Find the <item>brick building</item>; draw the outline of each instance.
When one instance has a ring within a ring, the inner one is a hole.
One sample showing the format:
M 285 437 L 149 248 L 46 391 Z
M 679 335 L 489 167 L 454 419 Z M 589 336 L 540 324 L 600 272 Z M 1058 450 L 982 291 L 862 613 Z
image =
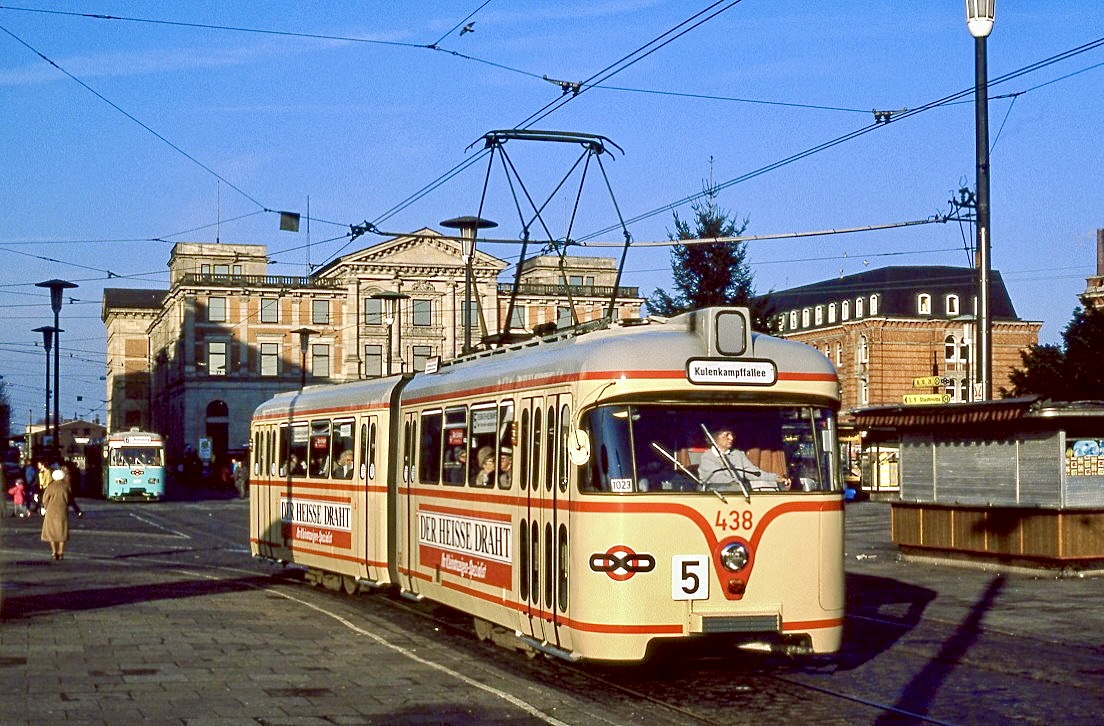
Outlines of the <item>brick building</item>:
M 942 266 L 893 266 L 772 293 L 770 297 L 783 336 L 817 347 L 835 364 L 840 378 L 844 411 L 867 406 L 904 403 L 906 394 L 942 394 L 949 402 L 963 402 L 975 399 L 976 275 L 974 269 Z M 1016 313 L 999 272 L 993 271 L 991 280 L 992 362 L 994 392 L 1007 385 L 1010 371 L 1021 363 L 1020 352 L 1036 342 L 1042 323 L 1022 320 Z M 934 376 L 942 378 L 939 387 L 915 388 L 913 379 Z
M 466 271 L 460 242 L 427 228 L 410 235 L 392 238 L 333 260 L 306 277 L 268 275 L 267 248 L 263 245 L 178 243 L 169 259 L 169 290 L 105 290 L 102 316 L 108 335 L 107 411 L 109 431 L 140 426 L 166 435 L 170 456 L 181 457 L 186 446 L 197 449 L 200 437 L 210 438 L 216 456 L 246 446 L 250 414 L 263 400 L 304 383 L 339 382 L 423 369 L 428 358 L 452 358 L 462 351 L 465 318 L 469 319 L 475 343 L 500 330 L 515 284 L 497 282 L 507 263 L 477 250 L 472 263 L 473 285 L 470 308 L 466 303 Z M 531 333 L 541 325 L 564 327 L 574 318 L 581 322 L 599 317 L 615 291 L 616 267 L 612 259 L 570 257 L 561 268 L 558 258 L 539 257 L 524 264 L 510 328 L 516 334 Z M 636 288 L 617 287 L 616 318 L 638 317 L 643 301 Z

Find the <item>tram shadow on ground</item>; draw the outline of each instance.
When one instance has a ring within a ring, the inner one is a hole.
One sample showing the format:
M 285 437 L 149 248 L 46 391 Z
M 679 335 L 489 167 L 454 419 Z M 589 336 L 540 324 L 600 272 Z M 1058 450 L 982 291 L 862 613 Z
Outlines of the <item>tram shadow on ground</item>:
M 842 648 L 835 658 L 838 670 L 850 670 L 858 667 L 888 650 L 903 636 L 919 624 L 926 608 L 937 596 L 937 591 L 889 578 L 849 573 L 846 577 L 846 614 Z
M 7 621 L 30 618 L 43 614 L 95 610 L 161 600 L 175 600 L 254 590 L 271 585 L 272 579 L 261 575 L 225 580 L 199 580 L 191 579 L 136 585 L 71 589 L 37 594 L 19 595 L 7 595 L 0 603 L 0 620 Z M 9 575 L 22 565 L 37 566 L 37 562 L 22 563 L 17 561 L 9 564 Z

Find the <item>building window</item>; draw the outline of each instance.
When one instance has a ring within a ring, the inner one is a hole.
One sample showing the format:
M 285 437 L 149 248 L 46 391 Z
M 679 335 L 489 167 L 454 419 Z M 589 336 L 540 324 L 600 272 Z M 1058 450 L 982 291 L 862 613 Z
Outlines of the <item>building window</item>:
M 814 321 L 817 326 L 823 325 L 824 320 L 824 305 L 817 305 L 814 310 Z
M 789 312 L 790 328 L 792 331 L 798 327 L 798 314 L 796 310 L 794 310 Z
M 833 324 L 837 322 L 837 307 L 835 302 L 828 304 L 828 323 Z
M 878 315 L 879 303 L 879 297 L 877 294 L 869 296 L 869 315 L 874 316 Z
M 364 375 L 367 377 L 377 377 L 383 375 L 383 345 L 369 344 L 364 347 L 364 355 L 365 361 L 364 366 Z
M 213 376 L 225 376 L 227 363 L 227 342 L 221 342 L 209 341 L 207 344 L 207 367 L 208 375 Z
M 835 364 L 837 368 L 842 365 L 842 344 L 838 341 L 835 346 Z
M 584 279 L 582 275 L 570 275 L 568 278 L 569 285 L 574 286 L 582 286 L 584 283 Z
M 473 331 L 478 331 L 480 328 L 479 322 L 478 305 L 473 301 L 461 301 L 461 319 L 467 321 L 467 325 Z
M 862 297 L 855 299 L 854 313 L 856 318 L 862 318 L 863 316 L 864 302 Z
M 570 307 L 564 306 L 557 306 L 556 311 L 556 325 L 557 329 L 567 328 L 573 326 L 573 321 Z
M 946 296 L 945 303 L 946 314 L 949 316 L 955 316 L 959 314 L 959 296 L 952 294 Z
M 968 363 L 970 360 L 970 340 L 965 336 L 960 340 L 959 353 L 959 360 L 964 363 Z
M 850 301 L 843 301 L 841 304 L 841 320 L 845 321 L 849 320 L 850 316 Z
M 859 363 L 863 364 L 867 364 L 869 360 L 869 348 L 867 338 L 865 335 L 860 335 L 857 353 Z
M 421 372 L 425 370 L 427 360 L 432 356 L 432 346 L 416 345 L 411 347 L 412 357 L 412 366 L 416 372 Z
M 242 275 L 242 266 L 238 264 L 232 265 L 232 274 L 236 276 Z
M 330 301 L 326 299 L 314 299 L 312 302 L 312 324 L 321 325 L 328 325 L 330 322 Z
M 200 264 L 200 273 L 203 275 L 209 275 L 211 272 L 211 264 Z
M 415 299 L 411 301 L 412 319 L 413 326 L 428 326 L 432 325 L 432 301 L 427 299 Z
M 213 270 L 215 275 L 229 276 L 230 270 L 229 265 L 221 264 L 215 264 Z
M 957 361 L 957 353 L 958 347 L 956 338 L 952 335 L 948 335 L 945 339 L 945 362 L 950 363 Z
M 207 322 L 225 322 L 227 318 L 227 305 L 225 297 L 209 297 L 207 308 Z
M 311 373 L 314 378 L 328 378 L 330 375 L 330 346 L 327 344 L 312 344 L 312 364 Z
M 278 312 L 279 300 L 276 298 L 262 298 L 260 302 L 260 323 L 278 323 Z
M 526 329 L 526 308 L 521 305 L 515 305 L 512 312 L 509 324 L 509 329 L 522 330 Z
M 805 328 L 809 327 L 810 323 L 810 312 L 811 312 L 809 308 L 803 308 L 801 312 L 801 327 Z
M 926 293 L 920 293 L 917 297 L 917 312 L 921 315 L 930 315 L 932 311 L 931 308 L 931 295 Z
M 261 376 L 277 376 L 279 372 L 278 367 L 280 348 L 280 344 L 276 343 L 260 343 L 260 369 L 259 371 Z
M 867 405 L 870 403 L 869 390 L 869 382 L 865 379 L 860 379 L 859 403 L 862 405 Z
M 378 326 L 383 324 L 382 300 L 377 298 L 366 298 L 363 305 L 364 317 L 364 324 L 368 326 Z

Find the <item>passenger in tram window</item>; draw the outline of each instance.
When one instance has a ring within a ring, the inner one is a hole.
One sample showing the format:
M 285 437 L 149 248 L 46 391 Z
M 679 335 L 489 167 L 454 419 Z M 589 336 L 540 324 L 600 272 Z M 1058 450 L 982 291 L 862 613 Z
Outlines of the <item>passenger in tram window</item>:
M 465 483 L 468 465 L 468 452 L 466 446 L 456 446 L 446 455 L 445 470 L 445 481 L 450 484 L 457 484 L 461 485 Z
M 783 488 L 787 481 L 782 475 L 761 470 L 751 462 L 746 453 L 739 449 L 733 448 L 734 434 L 731 428 L 721 427 L 713 432 L 713 438 L 716 443 L 716 449 L 712 445 L 702 456 L 698 471 L 698 477 L 706 489 L 725 489 L 738 488 L 740 481 L 754 489 L 768 489 L 775 490 Z
M 479 449 L 477 453 L 477 461 L 479 468 L 472 485 L 478 487 L 492 487 L 496 479 L 496 469 L 494 451 L 491 446 L 484 446 Z
M 300 476 L 305 473 L 306 469 L 305 464 L 299 460 L 298 456 L 294 452 L 280 469 L 280 475 L 283 476 L 289 475 L 296 476 Z
M 334 478 L 349 479 L 353 478 L 354 462 L 354 458 L 352 450 L 344 450 L 339 457 L 338 462 L 334 467 L 333 474 Z
M 512 448 L 505 447 L 500 450 L 499 465 L 498 484 L 500 488 L 507 489 L 511 487 L 512 483 Z

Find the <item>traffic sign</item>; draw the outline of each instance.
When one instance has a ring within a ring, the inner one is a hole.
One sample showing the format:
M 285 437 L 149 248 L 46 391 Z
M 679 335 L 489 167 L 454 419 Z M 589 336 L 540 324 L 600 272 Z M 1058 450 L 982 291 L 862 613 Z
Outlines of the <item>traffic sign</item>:
M 947 394 L 906 394 L 903 398 L 905 405 L 925 405 L 950 403 L 952 397 Z
M 944 378 L 938 376 L 930 376 L 926 377 L 918 377 L 913 379 L 913 387 L 921 388 L 928 387 L 937 387 L 943 385 Z

